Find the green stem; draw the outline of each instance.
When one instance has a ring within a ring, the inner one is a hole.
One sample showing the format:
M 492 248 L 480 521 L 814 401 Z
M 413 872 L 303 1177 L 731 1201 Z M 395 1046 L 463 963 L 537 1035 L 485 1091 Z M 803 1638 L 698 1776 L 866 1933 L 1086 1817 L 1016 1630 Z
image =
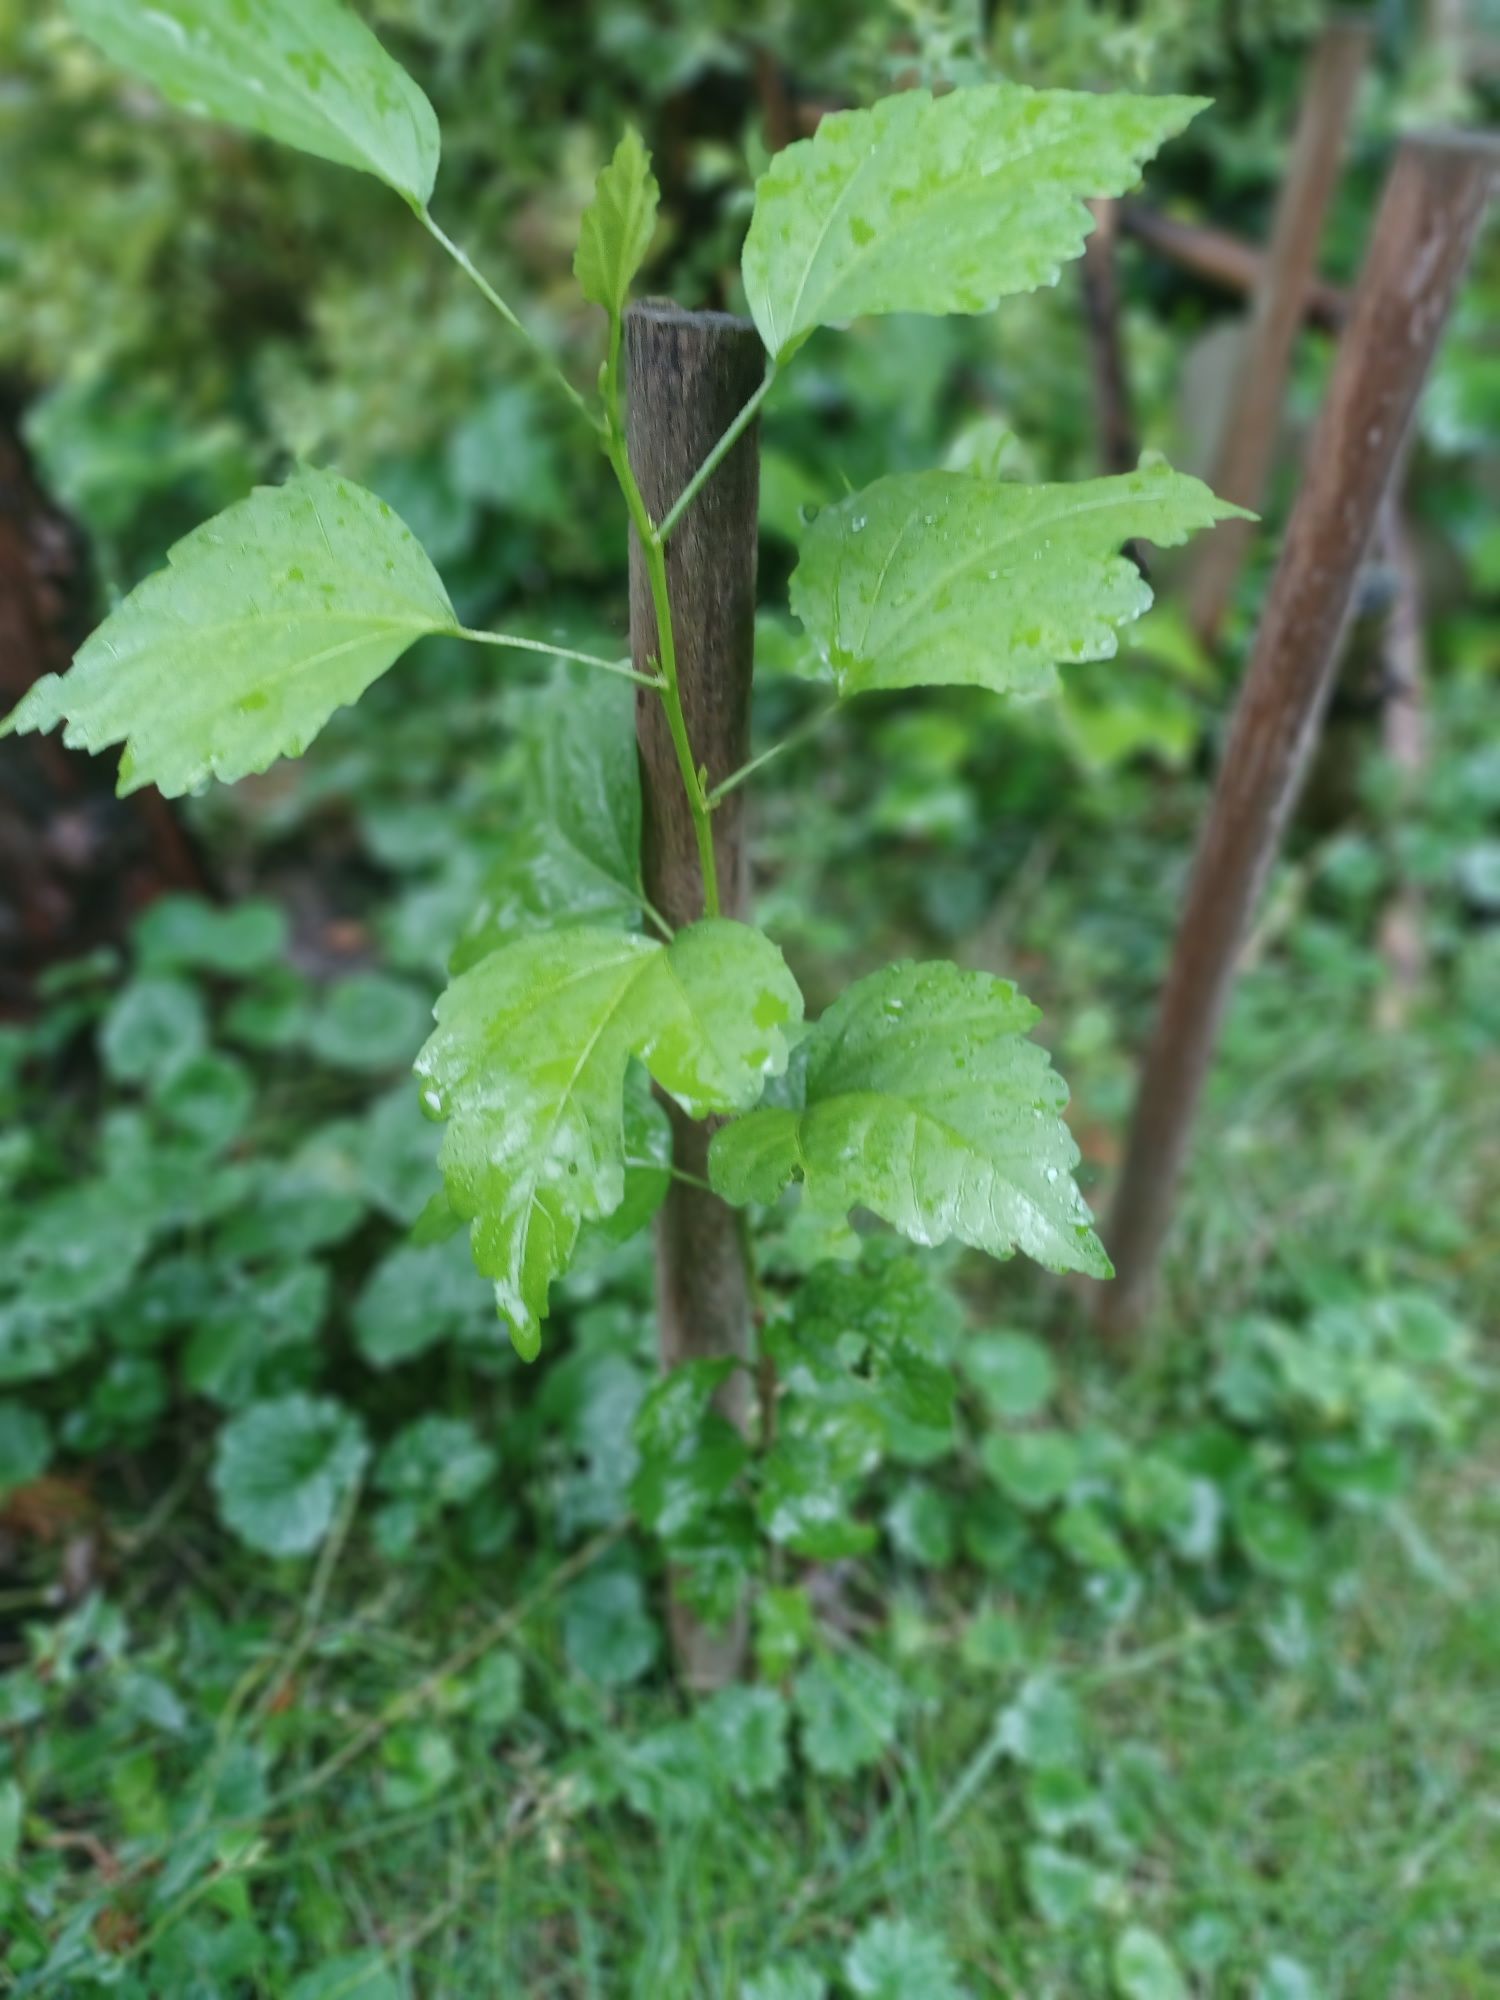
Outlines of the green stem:
M 691 814 L 703 880 L 705 917 L 717 917 L 720 905 L 710 808 L 702 777 L 694 760 L 682 705 L 663 536 L 651 519 L 629 460 L 621 418 L 618 339 L 613 325 L 604 386 L 605 414 L 604 450 L 617 480 L 642 547 L 657 625 L 659 680 L 656 684 L 664 707 Z
M 711 811 L 752 775 L 779 756 L 809 739 L 842 707 L 842 696 L 805 718 L 782 739 L 749 761 L 727 777 L 708 794 L 708 804 Z
M 465 251 L 448 237 L 424 206 L 414 210 L 423 226 L 474 284 L 487 301 L 526 344 L 549 378 L 595 433 L 601 433 L 603 428 L 599 417 L 567 377 L 556 360 L 523 323 L 502 296 L 490 285 Z
M 699 467 L 659 525 L 658 534 L 664 544 L 703 488 L 752 422 L 775 382 L 777 373 L 776 364 L 772 361 L 761 384 L 735 417 Z
M 518 636 L 458 626 L 452 635 L 475 643 L 531 652 L 585 665 L 629 680 L 639 685 L 656 688 L 662 684 L 656 677 L 640 674 L 626 661 L 617 660 Z

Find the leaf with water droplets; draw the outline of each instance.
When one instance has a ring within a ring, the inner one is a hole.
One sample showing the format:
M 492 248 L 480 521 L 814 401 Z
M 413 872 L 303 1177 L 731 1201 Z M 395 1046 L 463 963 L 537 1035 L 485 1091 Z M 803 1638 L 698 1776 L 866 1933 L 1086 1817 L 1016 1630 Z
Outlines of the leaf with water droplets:
M 809 1202 L 829 1213 L 865 1206 L 917 1243 L 934 1245 L 953 1238 L 1002 1258 L 1019 1249 L 1049 1268 L 1105 1277 L 1112 1272 L 1071 1174 L 1079 1155 L 1061 1115 L 1068 1095 L 1043 1049 L 1026 1038 L 1038 1011 L 1007 981 L 949 965 L 903 962 L 858 982 L 841 996 L 808 1035 L 805 1106 L 760 1109 L 715 1134 L 709 1167 L 715 1188 L 735 1204 L 773 1202 L 794 1177 L 803 1180 Z
M 66 0 L 74 21 L 110 59 L 145 79 L 182 108 L 269 137 L 324 159 L 375 175 L 420 208 L 432 193 L 440 154 L 440 134 L 435 114 L 425 95 L 343 0 L 115 0 Z
M 822 511 L 808 532 L 791 586 L 791 604 L 846 696 L 870 689 L 943 684 L 980 685 L 1022 699 L 1054 692 L 1056 662 L 1112 657 L 1117 647 L 1117 628 L 1139 617 L 1152 601 L 1151 589 L 1120 548 L 1132 538 L 1175 546 L 1196 530 L 1240 511 L 1220 501 L 1201 482 L 1154 462 L 1128 474 L 1070 484 L 1025 486 L 990 480 L 967 472 L 932 471 L 890 476 Z
M 67 673 L 38 680 L 0 730 L 47 730 L 65 721 L 64 742 L 94 752 L 124 742 L 119 777 L 121 795 L 153 782 L 167 796 L 181 795 L 214 776 L 226 782 L 263 770 L 281 755 L 300 755 L 337 707 L 354 702 L 419 636 L 457 627 L 445 588 L 414 537 L 378 497 L 330 472 L 304 471 L 280 488 L 258 488 L 175 545 L 165 567 L 139 585 L 88 640 Z
M 759 180 L 741 266 L 752 315 L 770 354 L 785 360 L 817 326 L 891 312 L 976 313 L 991 310 L 1001 297 L 1056 282 L 1060 265 L 1080 254 L 1092 223 L 1085 199 L 1119 195 L 1135 184 L 1143 164 L 1204 106 L 1202 98 L 1037 90 L 1002 82 L 962 88 L 935 99 L 925 89 L 901 92 L 865 109 L 825 115 L 813 137 L 782 149 Z
M 659 203 L 659 188 L 651 169 L 650 156 L 634 128 L 627 128 L 609 165 L 597 176 L 595 193 L 582 218 L 574 272 L 584 296 L 615 316 L 623 310 L 632 282 L 649 249 Z
M 787 1064 L 787 1028 L 801 1019 L 802 998 L 778 951 L 762 933 L 742 924 L 712 918 L 680 932 L 669 946 L 649 938 L 586 926 L 520 937 L 457 977 L 437 1005 L 437 1028 L 415 1065 L 428 1112 L 449 1122 L 439 1158 L 452 1208 L 469 1221 L 476 1264 L 495 1284 L 497 1304 L 524 1359 L 536 1356 L 551 1281 L 569 1266 L 583 1221 L 610 1216 L 625 1196 L 624 1099 L 628 1064 L 634 1057 L 693 1118 L 744 1109 Z

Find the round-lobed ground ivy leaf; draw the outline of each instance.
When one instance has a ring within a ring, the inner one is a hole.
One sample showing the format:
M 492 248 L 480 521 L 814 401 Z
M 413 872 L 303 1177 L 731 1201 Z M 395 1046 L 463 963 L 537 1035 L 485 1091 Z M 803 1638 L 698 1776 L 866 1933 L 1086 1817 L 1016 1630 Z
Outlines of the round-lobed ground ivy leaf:
M 50 1426 L 42 1414 L 13 1399 L 2 1399 L 0 1403 L 0 1498 L 38 1478 L 46 1471 L 52 1456 L 52 1438 Z
M 606 1687 L 622 1687 L 640 1678 L 651 1667 L 659 1652 L 660 1636 L 656 1622 L 647 1611 L 641 1580 L 632 1570 L 609 1566 L 593 1569 L 571 1588 L 564 1602 L 562 1621 L 564 1647 L 570 1665 L 583 1676 Z
M 325 1538 L 337 1511 L 361 1475 L 369 1451 L 359 1419 L 339 1402 L 295 1394 L 251 1406 L 227 1425 L 219 1436 L 212 1477 L 224 1523 L 250 1547 L 273 1556 L 304 1555 Z

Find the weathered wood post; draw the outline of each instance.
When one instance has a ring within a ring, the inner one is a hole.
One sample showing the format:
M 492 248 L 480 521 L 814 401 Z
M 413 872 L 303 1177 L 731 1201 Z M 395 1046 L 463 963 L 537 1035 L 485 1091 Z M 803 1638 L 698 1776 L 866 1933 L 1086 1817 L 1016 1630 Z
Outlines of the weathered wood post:
M 1500 166 L 1500 145 L 1485 136 L 1436 136 L 1403 141 L 1392 169 L 1236 713 L 1190 881 L 1152 1043 L 1145 1059 L 1120 1188 L 1105 1236 L 1119 1275 L 1099 1292 L 1098 1323 L 1112 1332 L 1137 1323 L 1149 1299 L 1197 1103 L 1233 981 L 1238 951 L 1317 738 L 1360 574 L 1424 383 Z
M 666 547 L 681 696 L 690 743 L 711 788 L 748 761 L 757 561 L 758 433 L 752 424 L 686 512 Z M 765 352 L 751 323 L 720 313 L 690 313 L 656 300 L 629 306 L 626 325 L 629 456 L 649 513 L 659 522 L 763 379 Z M 692 1181 L 676 1180 L 655 1226 L 661 1360 L 665 1369 L 694 1358 L 732 1354 L 749 1358 L 751 1301 L 739 1219 L 735 1211 Z M 703 888 L 695 832 L 663 705 L 644 688 L 638 695 L 637 732 L 643 779 L 643 872 L 647 897 L 674 928 L 703 916 Z M 734 1677 L 744 1648 L 743 1626 L 713 1632 L 676 1601 L 670 1615 L 680 1672 L 688 1685 L 708 1689 Z M 713 817 L 721 911 L 727 918 L 747 916 L 748 878 L 743 789 L 728 793 Z M 651 671 L 657 654 L 657 624 L 641 549 L 632 535 L 630 613 L 632 651 L 637 671 Z M 694 1122 L 668 1101 L 677 1168 L 705 1182 L 711 1125 Z M 727 1386 L 722 1407 L 742 1429 L 748 1417 L 748 1378 L 740 1370 Z
M 1291 362 L 1317 260 L 1328 207 L 1336 187 L 1344 138 L 1369 46 L 1370 30 L 1365 22 L 1338 19 L 1325 26 L 1314 55 L 1238 377 L 1238 393 L 1229 413 L 1211 484 L 1221 496 L 1254 511 L 1262 506 L 1269 486 Z M 1203 539 L 1191 570 L 1187 595 L 1189 620 L 1205 645 L 1216 645 L 1250 545 L 1254 523 L 1234 520 L 1220 523 Z

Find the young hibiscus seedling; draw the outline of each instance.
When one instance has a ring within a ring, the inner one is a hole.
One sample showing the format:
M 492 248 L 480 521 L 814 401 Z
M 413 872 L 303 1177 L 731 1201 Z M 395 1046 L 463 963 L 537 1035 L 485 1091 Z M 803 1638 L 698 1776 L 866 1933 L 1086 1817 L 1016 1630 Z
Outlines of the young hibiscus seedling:
M 1091 199 L 1120 195 L 1201 101 L 976 85 L 938 97 L 916 90 L 825 118 L 816 134 L 777 155 L 759 181 L 740 267 L 749 314 L 765 350 L 764 375 L 669 506 L 653 519 L 626 434 L 625 313 L 654 232 L 659 193 L 640 137 L 624 135 L 583 218 L 574 274 L 608 325 L 596 392 L 582 393 L 430 214 L 441 140 L 432 106 L 342 0 L 69 0 L 73 17 L 105 53 L 185 106 L 383 179 L 480 290 L 598 443 L 617 479 L 654 618 L 653 654 L 635 664 L 463 626 L 433 565 L 388 505 L 334 471 L 308 469 L 249 496 L 188 536 L 87 642 L 68 673 L 38 682 L 3 728 L 63 728 L 66 743 L 96 752 L 121 744 L 120 789 L 155 783 L 169 797 L 303 753 L 326 721 L 428 634 L 551 654 L 571 663 L 536 770 L 537 810 L 464 937 L 417 1071 L 424 1107 L 441 1121 L 447 1220 L 463 1223 L 521 1356 L 537 1355 L 551 1291 L 590 1222 L 643 1228 L 674 1170 L 664 1114 L 645 1077 L 689 1120 L 717 1122 L 706 1165 L 714 1196 L 732 1205 L 773 1204 L 796 1181 L 806 1202 L 834 1213 L 868 1210 L 920 1245 L 955 1239 L 1001 1258 L 1020 1250 L 1052 1269 L 1106 1277 L 1110 1269 L 1074 1180 L 1063 1085 L 1029 1033 L 1037 1014 L 1007 981 L 941 964 L 894 965 L 855 985 L 808 1029 L 798 988 L 772 938 L 722 912 L 715 811 L 751 768 L 708 780 L 685 715 L 668 547 L 753 424 L 766 397 L 820 329 L 883 313 L 988 313 L 1006 296 L 1050 283 L 1085 244 Z M 1156 463 L 1119 477 L 1029 488 L 964 471 L 894 474 L 822 511 L 805 535 L 790 602 L 842 704 L 869 690 L 960 683 L 1026 701 L 1053 690 L 1058 663 L 1105 658 L 1151 597 L 1124 544 L 1173 544 L 1230 513 L 1202 484 Z M 701 875 L 701 917 L 673 928 L 641 887 L 642 796 L 628 712 L 583 691 L 589 674 L 635 683 L 664 716 Z

